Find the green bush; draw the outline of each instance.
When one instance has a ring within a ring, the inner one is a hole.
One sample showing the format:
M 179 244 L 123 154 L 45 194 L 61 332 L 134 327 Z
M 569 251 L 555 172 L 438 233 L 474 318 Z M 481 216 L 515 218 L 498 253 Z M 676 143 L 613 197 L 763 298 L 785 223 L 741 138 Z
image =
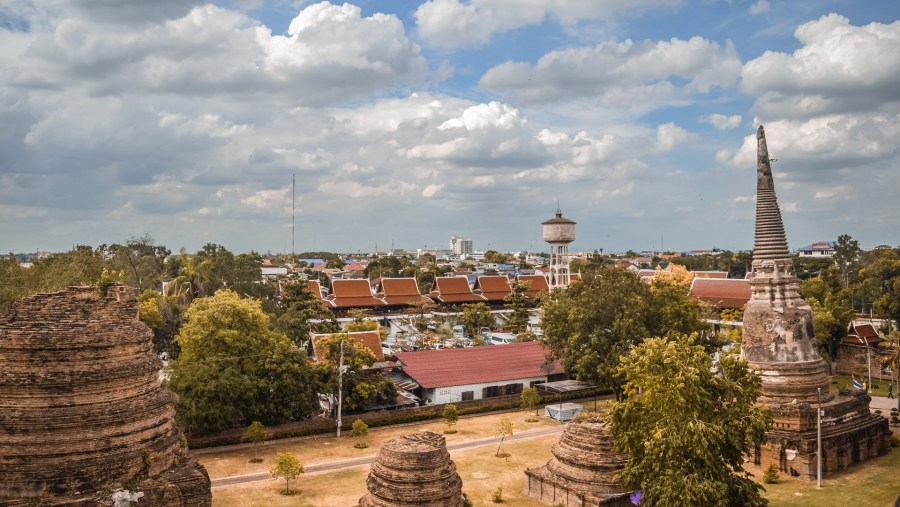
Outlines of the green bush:
M 778 469 L 773 462 L 765 471 L 763 475 L 763 482 L 766 484 L 774 484 L 778 482 L 779 476 Z

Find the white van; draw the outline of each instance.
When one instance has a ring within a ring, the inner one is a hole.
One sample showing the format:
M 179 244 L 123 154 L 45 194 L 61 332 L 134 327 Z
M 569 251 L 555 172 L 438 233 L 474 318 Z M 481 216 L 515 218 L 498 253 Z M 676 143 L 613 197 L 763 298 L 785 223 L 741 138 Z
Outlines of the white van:
M 452 329 L 453 338 L 458 339 L 465 338 L 465 327 L 462 325 L 455 325 Z
M 500 345 L 512 343 L 516 342 L 516 335 L 509 333 L 498 333 L 492 332 L 486 339 L 493 345 Z

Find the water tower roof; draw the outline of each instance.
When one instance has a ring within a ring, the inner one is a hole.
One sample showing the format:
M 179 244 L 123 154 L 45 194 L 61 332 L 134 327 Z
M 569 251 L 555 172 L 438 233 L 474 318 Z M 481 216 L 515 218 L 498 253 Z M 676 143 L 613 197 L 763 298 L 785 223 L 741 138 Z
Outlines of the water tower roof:
M 555 224 L 575 224 L 577 223 L 567 218 L 563 217 L 561 211 L 557 210 L 555 217 L 548 220 L 542 223 L 542 225 Z

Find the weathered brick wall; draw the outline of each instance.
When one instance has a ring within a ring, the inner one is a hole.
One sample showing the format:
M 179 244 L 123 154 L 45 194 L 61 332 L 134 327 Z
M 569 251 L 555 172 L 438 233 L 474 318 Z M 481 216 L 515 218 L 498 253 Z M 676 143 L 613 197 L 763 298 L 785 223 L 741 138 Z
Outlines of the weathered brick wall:
M 180 444 L 182 436 L 175 423 L 175 395 L 160 385 L 159 371 L 162 363 L 152 350 L 151 330 L 138 320 L 134 290 L 116 284 L 102 297 L 95 287 L 74 287 L 57 293 L 31 295 L 18 301 L 0 319 L 0 499 L 0 506 L 17 498 L 40 498 L 43 504 L 56 505 L 76 504 L 121 487 L 145 491 L 145 501 L 154 505 L 211 505 L 208 475 Z

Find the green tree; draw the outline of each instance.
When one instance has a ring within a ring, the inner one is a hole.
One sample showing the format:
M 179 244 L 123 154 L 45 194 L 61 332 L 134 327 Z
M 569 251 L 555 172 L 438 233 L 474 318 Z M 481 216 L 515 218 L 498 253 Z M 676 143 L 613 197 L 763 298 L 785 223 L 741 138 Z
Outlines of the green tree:
M 857 240 L 852 239 L 850 235 L 846 234 L 842 234 L 837 239 L 832 257 L 835 266 L 840 274 L 841 280 L 845 288 L 856 280 L 860 266 L 860 261 L 861 249 Z
M 544 333 L 541 341 L 549 348 L 551 358 L 562 360 L 566 370 L 580 380 L 613 390 L 620 397 L 623 378 L 618 369 L 619 358 L 644 339 L 651 336 L 680 335 L 692 333 L 707 327 L 695 305 L 682 291 L 663 285 L 654 292 L 633 273 L 618 268 L 593 270 L 583 273 L 583 280 L 564 291 L 553 291 L 544 299 L 541 325 Z
M 690 505 L 723 506 L 760 506 L 768 504 L 760 495 L 761 488 L 743 468 L 744 460 L 764 438 L 771 420 L 767 410 L 754 404 L 761 391 L 760 376 L 734 355 L 722 355 L 714 365 L 712 356 L 687 336 L 676 339 L 651 338 L 634 348 L 622 361 L 618 371 L 626 378 L 624 401 L 615 403 L 610 412 L 611 431 L 617 447 L 631 456 L 619 476 L 626 488 L 643 490 L 643 502 L 660 507 Z
M 258 453 L 259 446 L 265 441 L 267 434 L 264 425 L 259 421 L 253 421 L 248 427 L 245 433 L 245 437 L 251 444 L 254 454 Z M 259 463 L 264 460 L 254 455 L 249 461 L 252 463 Z
M 179 416 L 190 431 L 210 431 L 244 425 L 255 419 L 271 425 L 309 416 L 317 406 L 316 385 L 305 352 L 293 344 L 284 334 L 269 329 L 269 320 L 257 300 L 242 298 L 231 290 L 220 290 L 210 297 L 195 300 L 185 313 L 185 322 L 176 338 L 181 350 L 178 360 L 170 363 L 170 386 L 179 396 Z
M 374 406 L 393 403 L 397 395 L 396 386 L 390 379 L 378 371 L 369 370 L 368 367 L 375 363 L 375 357 L 372 352 L 356 343 L 345 334 L 339 333 L 317 341 L 316 349 L 319 360 L 316 365 L 316 369 L 326 391 L 336 393 L 338 380 L 337 367 L 340 361 L 342 343 L 345 372 L 342 378 L 343 408 L 351 412 L 361 412 Z
M 456 433 L 454 427 L 458 421 L 459 417 L 457 407 L 453 404 L 446 404 L 442 412 L 442 417 L 449 428 L 444 432 L 448 434 Z
M 139 293 L 150 288 L 159 288 L 166 271 L 166 261 L 172 252 L 162 245 L 155 245 L 152 236 L 146 234 L 139 237 L 132 237 L 123 244 L 115 244 L 108 246 L 102 245 L 97 248 L 107 259 L 106 263 L 110 269 L 124 271 L 124 283 L 137 289 Z
M 465 328 L 469 337 L 475 337 L 479 335 L 479 331 L 482 327 L 493 328 L 495 321 L 490 309 L 485 303 L 470 303 L 461 306 L 462 313 L 459 319 L 461 323 Z
M 4 311 L 16 300 L 28 294 L 31 289 L 31 285 L 28 280 L 26 271 L 12 254 L 0 258 L 0 312 Z
M 279 492 L 284 495 L 292 495 L 298 493 L 290 488 L 290 481 L 295 479 L 304 472 L 304 467 L 294 455 L 289 453 L 278 453 L 275 466 L 270 471 L 270 475 L 274 478 L 284 478 L 286 482 L 285 489 Z
M 181 315 L 183 310 L 175 296 L 164 296 L 155 290 L 147 289 L 138 295 L 139 319 L 150 327 L 153 332 L 154 351 L 158 354 L 167 353 L 170 359 L 177 359 L 180 350 L 175 339 L 181 327 Z
M 368 435 L 368 425 L 361 419 L 356 419 L 351 426 L 351 436 L 359 438 Z
M 496 454 L 496 457 L 504 457 L 508 455 L 501 452 L 502 445 L 506 437 L 512 437 L 514 428 L 512 423 L 509 419 L 505 417 L 499 421 L 496 430 L 496 434 L 500 439 L 500 440 Z
M 534 300 L 526 297 L 525 294 L 529 284 L 526 282 L 516 282 L 511 283 L 511 292 L 505 299 L 505 307 L 512 310 L 512 313 L 508 315 L 506 326 L 514 333 L 519 334 L 524 333 L 527 329 L 529 318 L 529 314 L 528 310 L 533 306 Z
M 536 387 L 524 388 L 520 396 L 520 406 L 526 410 L 535 409 L 535 416 L 538 415 L 537 405 L 541 402 L 541 396 Z
M 301 347 L 305 345 L 309 338 L 310 332 L 317 333 L 333 333 L 339 331 L 339 325 L 333 313 L 322 306 L 320 300 L 308 288 L 307 283 L 300 281 L 288 281 L 282 285 L 281 296 L 278 305 L 279 314 L 275 322 L 275 327 L 283 332 L 296 344 Z

